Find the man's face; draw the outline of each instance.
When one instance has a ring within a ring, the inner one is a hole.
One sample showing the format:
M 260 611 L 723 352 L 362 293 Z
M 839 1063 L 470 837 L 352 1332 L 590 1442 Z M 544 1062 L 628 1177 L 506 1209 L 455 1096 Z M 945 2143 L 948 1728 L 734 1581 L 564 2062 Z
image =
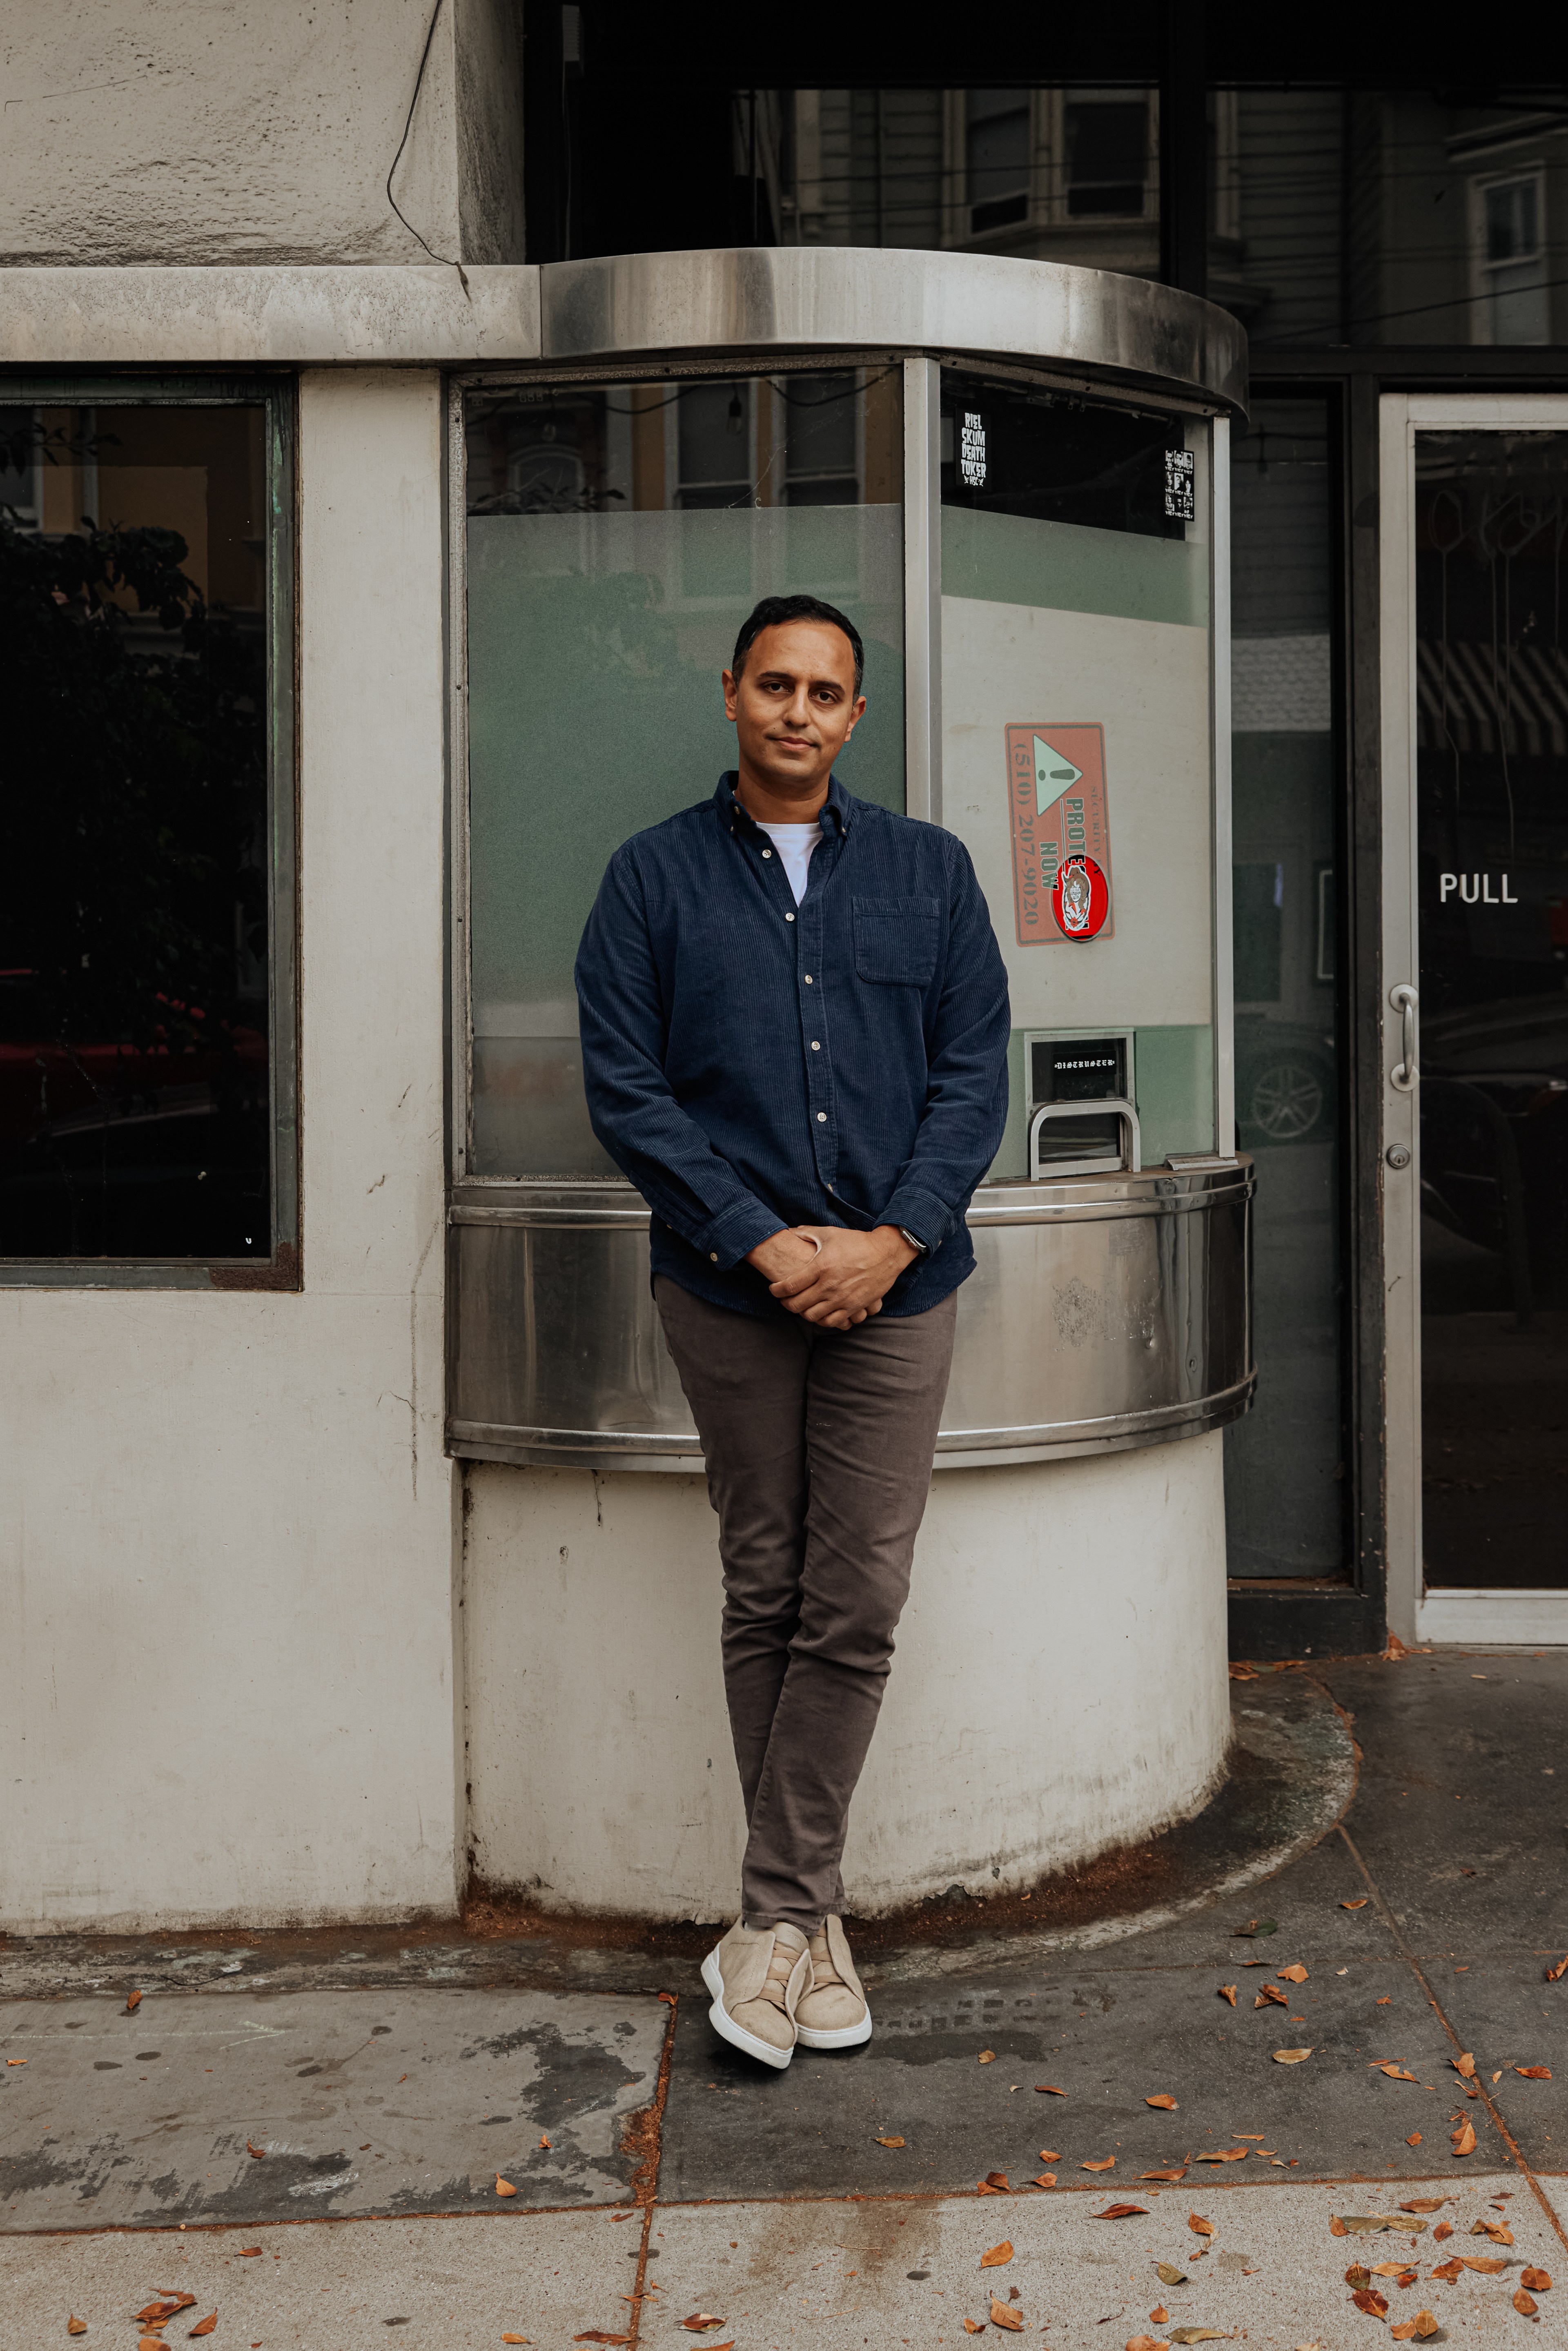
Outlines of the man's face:
M 807 796 L 820 789 L 867 705 L 855 692 L 853 652 L 841 629 L 819 622 L 794 622 L 765 628 L 753 643 L 739 679 L 727 670 L 723 674 L 726 714 L 736 725 L 741 762 L 778 793 Z

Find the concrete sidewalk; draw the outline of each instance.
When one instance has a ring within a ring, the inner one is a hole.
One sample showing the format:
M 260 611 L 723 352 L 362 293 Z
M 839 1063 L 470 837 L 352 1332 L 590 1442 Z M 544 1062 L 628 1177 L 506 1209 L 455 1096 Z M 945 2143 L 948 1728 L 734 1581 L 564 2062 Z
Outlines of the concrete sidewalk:
M 389 2338 L 455 2351 L 517 2336 L 546 2351 L 582 2339 L 764 2346 L 960 2342 L 969 2326 L 1103 2346 L 1197 2326 L 1262 2344 L 1336 2346 L 1432 2312 L 1443 2340 L 1490 2339 L 1568 2308 L 1568 2114 L 1561 2024 L 1568 1987 L 1545 1977 L 1568 1950 L 1563 1792 L 1555 1787 L 1568 1657 L 1558 1652 L 1329 1662 L 1313 1677 L 1354 1725 L 1362 1774 L 1345 1818 L 1309 1846 L 1271 1812 L 1286 1863 L 1241 1895 L 1237 1804 L 1147 1850 L 1098 1920 L 1042 1901 L 1040 1928 L 983 1910 L 865 1936 L 877 2034 L 862 2052 L 799 2057 L 781 2076 L 747 2065 L 712 2034 L 694 1971 L 701 1934 L 598 1945 L 563 1937 L 402 1939 L 401 1953 L 340 1938 L 0 1946 L 0 2303 L 5 2343 L 59 2338 L 75 2314 L 93 2342 L 138 2340 L 133 2318 L 162 2292 L 193 2296 L 162 2330 L 172 2344 L 215 2308 L 214 2343 L 335 2351 Z M 1208 1836 L 1217 1896 L 1148 1903 L 1179 1842 L 1190 1863 Z M 1267 1722 L 1281 1682 L 1238 1683 L 1237 1707 Z

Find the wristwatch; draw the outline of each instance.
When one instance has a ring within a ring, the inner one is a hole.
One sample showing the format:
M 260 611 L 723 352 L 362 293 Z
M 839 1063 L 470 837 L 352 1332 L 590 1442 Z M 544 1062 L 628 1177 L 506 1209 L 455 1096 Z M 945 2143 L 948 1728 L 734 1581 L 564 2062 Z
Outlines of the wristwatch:
M 928 1246 L 915 1234 L 906 1228 L 901 1226 L 897 1228 L 903 1238 L 916 1253 L 918 1257 L 925 1257 L 930 1253 Z

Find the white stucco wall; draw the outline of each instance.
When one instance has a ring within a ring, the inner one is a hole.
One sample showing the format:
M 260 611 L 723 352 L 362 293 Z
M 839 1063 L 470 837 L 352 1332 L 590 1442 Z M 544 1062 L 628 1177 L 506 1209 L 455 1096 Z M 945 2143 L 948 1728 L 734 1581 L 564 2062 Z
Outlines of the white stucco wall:
M 1216 1782 L 1228 1735 L 1222 1442 L 1220 1433 L 1118 1456 L 1044 1466 L 939 1472 L 935 1479 L 888 1693 L 852 1817 L 843 1871 L 852 1907 L 875 1915 L 959 1882 L 974 1892 L 1019 1887 L 1197 1809 Z M 495 1884 L 527 1888 L 543 1907 L 714 1919 L 736 1911 L 743 1832 L 717 1647 L 722 1583 L 712 1510 L 697 1478 L 469 1466 L 465 1576 L 468 1753 L 475 1866 Z
M 8 1687 L 0 1716 L 0 1926 L 246 1924 L 451 1911 L 460 1842 L 455 1664 L 456 1519 L 453 1467 L 443 1458 L 443 768 L 441 402 L 434 371 L 307 371 L 300 387 L 300 789 L 303 1293 L 0 1290 L 0 1642 Z
M 431 0 L 15 0 L 0 16 L 0 264 L 422 263 L 427 256 L 387 202 L 386 179 L 402 138 L 431 14 Z M 406 218 L 442 258 L 498 263 L 523 259 L 520 9 L 507 0 L 444 0 L 394 193 Z

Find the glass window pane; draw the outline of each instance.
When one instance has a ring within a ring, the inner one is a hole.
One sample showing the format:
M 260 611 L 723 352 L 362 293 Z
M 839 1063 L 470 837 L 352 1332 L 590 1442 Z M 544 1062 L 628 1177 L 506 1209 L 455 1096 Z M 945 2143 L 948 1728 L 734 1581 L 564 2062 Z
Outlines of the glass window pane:
M 763 594 L 816 592 L 845 611 L 865 640 L 868 711 L 839 770 L 849 790 L 889 807 L 904 807 L 902 371 L 887 361 L 876 367 L 714 381 L 507 390 L 470 394 L 466 415 L 468 701 L 473 1030 L 470 1172 L 497 1176 L 612 1176 L 615 1171 L 592 1137 L 582 1096 L 572 967 L 582 927 L 610 854 L 629 835 L 709 796 L 735 755 L 718 683 L 742 620 Z
M 1232 643 L 1233 895 L 1236 1086 L 1239 1142 L 1256 1157 L 1254 1315 L 1260 1386 L 1252 1413 L 1225 1432 L 1227 1512 L 1231 1573 L 1243 1576 L 1340 1574 L 1344 1566 L 1334 904 L 1334 758 L 1332 729 L 1330 475 L 1323 402 L 1256 397 L 1249 430 L 1235 429 L 1232 445 Z
M 1015 1022 L 1009 1124 L 992 1177 L 1025 1178 L 1033 1072 L 1051 1061 L 1025 1044 L 1124 1037 L 1146 1162 L 1213 1147 L 1207 423 L 944 370 L 941 421 L 943 820 L 971 849 L 1008 962 Z M 1097 919 L 1103 885 L 1109 911 L 1088 942 L 1071 946 L 1061 922 Z M 1073 872 L 1088 878 L 1088 914 L 1067 899 Z M 1061 874 L 1064 912 L 1059 923 L 1052 899 Z
M 1143 214 L 1148 166 L 1148 108 L 1145 99 L 1085 102 L 1068 100 L 1064 108 L 1068 211 L 1071 217 L 1108 216 L 1138 217 Z
M 9 775 L 0 824 L 0 1254 L 28 1257 L 267 1259 L 272 1249 L 268 1047 L 267 510 L 265 411 L 259 406 L 12 407 L 0 414 L 6 472 L 0 532 Z
M 1558 1589 L 1568 1583 L 1561 1499 L 1568 1383 L 1568 434 L 1421 433 L 1416 453 L 1416 718 L 1420 1034 L 1421 1345 L 1424 1562 L 1428 1584 Z

